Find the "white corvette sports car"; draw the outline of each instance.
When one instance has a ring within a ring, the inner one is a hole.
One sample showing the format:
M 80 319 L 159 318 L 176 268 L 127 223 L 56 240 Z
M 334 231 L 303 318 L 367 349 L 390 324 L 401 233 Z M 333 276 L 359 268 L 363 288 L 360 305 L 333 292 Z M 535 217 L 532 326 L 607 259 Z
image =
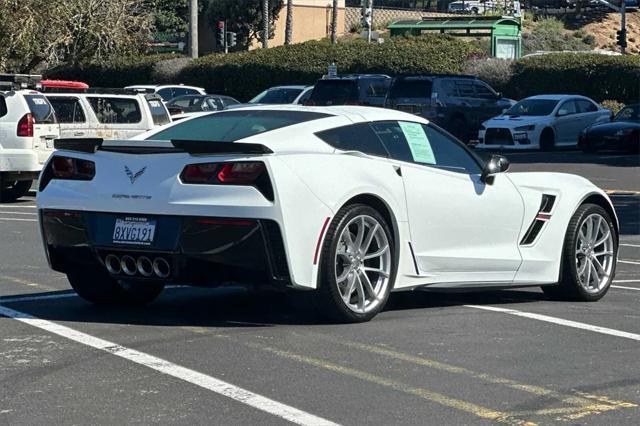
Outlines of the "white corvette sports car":
M 181 121 L 127 141 L 61 140 L 41 176 L 37 200 L 43 238 L 49 263 L 54 270 L 66 273 L 73 288 L 86 300 L 96 303 L 146 303 L 152 301 L 168 283 L 213 286 L 231 282 L 315 291 L 314 298 L 327 315 L 342 322 L 368 321 L 383 308 L 391 291 L 414 289 L 479 289 L 541 286 L 550 296 L 589 301 L 599 299 L 607 292 L 615 273 L 618 244 L 618 222 L 608 195 L 585 179 L 574 175 L 547 173 L 504 173 L 509 165 L 504 157 L 494 156 L 485 164 L 453 137 L 417 116 L 387 109 L 356 107 L 261 106 L 208 114 Z

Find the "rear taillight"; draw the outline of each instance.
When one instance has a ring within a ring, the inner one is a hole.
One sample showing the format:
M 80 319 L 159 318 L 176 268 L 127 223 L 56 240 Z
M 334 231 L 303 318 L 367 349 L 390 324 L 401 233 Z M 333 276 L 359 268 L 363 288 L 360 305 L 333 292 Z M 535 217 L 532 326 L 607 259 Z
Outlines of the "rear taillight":
M 273 192 L 264 162 L 254 161 L 246 161 L 244 162 L 204 163 L 186 165 L 180 175 L 180 179 L 184 184 L 227 185 L 254 186 L 270 200 L 273 200 Z
M 34 124 L 35 122 L 32 114 L 27 112 L 19 121 L 17 127 L 17 137 L 33 137 L 34 133 Z
M 52 179 L 88 181 L 92 180 L 95 176 L 95 164 L 93 161 L 61 156 L 54 156 L 43 171 L 40 178 L 39 191 L 43 191 Z

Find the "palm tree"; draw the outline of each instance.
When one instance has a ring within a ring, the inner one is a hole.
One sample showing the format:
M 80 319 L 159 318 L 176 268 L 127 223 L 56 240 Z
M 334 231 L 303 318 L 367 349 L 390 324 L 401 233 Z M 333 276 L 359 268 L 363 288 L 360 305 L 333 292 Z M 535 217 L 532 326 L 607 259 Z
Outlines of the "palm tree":
M 333 44 L 337 44 L 337 26 L 338 4 L 338 0 L 333 0 L 332 13 L 331 34 L 331 40 Z
M 263 20 L 262 43 L 262 48 L 268 48 L 269 28 L 269 0 L 262 0 L 262 16 Z
M 285 41 L 285 45 L 291 44 L 292 40 L 292 31 L 293 9 L 293 0 L 287 0 L 286 11 L 286 20 Z

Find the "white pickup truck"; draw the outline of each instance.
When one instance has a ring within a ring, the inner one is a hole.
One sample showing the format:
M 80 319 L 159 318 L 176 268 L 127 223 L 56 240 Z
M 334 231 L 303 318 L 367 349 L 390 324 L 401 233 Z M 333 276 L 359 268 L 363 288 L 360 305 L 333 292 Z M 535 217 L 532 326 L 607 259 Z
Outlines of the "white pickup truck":
M 46 97 L 54 108 L 60 127 L 60 138 L 92 138 L 115 139 L 128 139 L 159 126 L 169 123 L 171 119 L 165 105 L 157 94 L 145 94 L 121 90 L 117 92 L 112 90 L 89 89 L 77 92 L 47 92 Z
M 30 86 L 26 82 L 39 81 L 40 76 L 20 75 L 6 75 L 0 75 L 0 202 L 14 201 L 27 193 L 38 176 L 44 164 L 54 149 L 54 140 L 59 137 L 60 132 L 52 106 L 43 94 L 35 90 L 20 88 Z

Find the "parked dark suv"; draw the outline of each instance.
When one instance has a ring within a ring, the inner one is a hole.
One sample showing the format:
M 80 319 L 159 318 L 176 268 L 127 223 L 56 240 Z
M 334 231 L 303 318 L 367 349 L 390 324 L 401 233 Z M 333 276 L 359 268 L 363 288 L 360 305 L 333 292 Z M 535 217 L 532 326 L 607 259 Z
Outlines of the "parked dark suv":
M 324 106 L 335 105 L 349 105 L 384 106 L 385 100 L 389 86 L 392 80 L 390 76 L 379 74 L 355 74 L 353 75 L 344 75 L 333 77 L 326 77 L 316 82 L 310 97 L 304 104 L 307 105 Z
M 475 139 L 482 122 L 500 114 L 516 102 L 503 98 L 501 94 L 493 90 L 489 85 L 473 76 L 447 75 L 417 75 L 396 77 L 391 84 L 385 103 L 386 107 L 420 115 L 450 132 L 464 142 Z

